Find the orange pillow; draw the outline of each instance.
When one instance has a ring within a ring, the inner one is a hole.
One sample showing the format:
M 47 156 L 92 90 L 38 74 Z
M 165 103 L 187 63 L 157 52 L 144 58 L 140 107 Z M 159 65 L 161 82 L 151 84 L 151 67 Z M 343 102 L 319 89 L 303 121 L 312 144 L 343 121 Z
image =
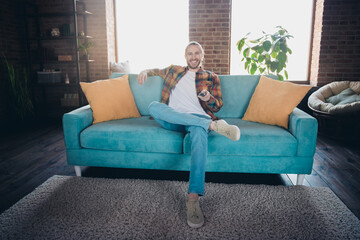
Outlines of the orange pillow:
M 105 121 L 127 118 L 133 118 L 140 117 L 137 107 L 135 103 L 133 95 L 129 85 L 128 74 L 118 78 L 104 80 L 100 80 L 93 82 L 89 83 L 81 82 L 80 85 L 88 101 L 93 112 L 93 124 Z
M 288 127 L 288 120 L 289 116 L 293 110 L 300 102 L 306 94 L 312 87 L 308 85 L 300 85 L 288 82 L 284 82 L 263 76 L 261 76 L 260 80 L 253 94 L 248 107 L 244 115 L 243 120 L 281 126 L 287 129 Z

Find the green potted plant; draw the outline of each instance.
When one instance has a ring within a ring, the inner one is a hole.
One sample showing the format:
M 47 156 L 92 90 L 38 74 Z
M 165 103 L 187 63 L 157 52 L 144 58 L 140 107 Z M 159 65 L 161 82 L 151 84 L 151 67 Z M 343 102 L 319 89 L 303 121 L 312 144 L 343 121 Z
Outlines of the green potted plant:
M 79 57 L 87 60 L 89 60 L 89 50 L 93 45 L 94 47 L 94 43 L 88 40 L 87 40 L 83 42 L 79 39 L 78 42 L 78 51 L 83 53 L 83 57 Z
M 30 117 L 34 116 L 34 107 L 31 98 L 30 89 L 28 84 L 28 80 L 26 68 L 16 67 L 8 62 L 5 56 L 3 54 L 3 59 L 7 73 L 7 77 L 8 81 L 7 81 L 9 97 L 10 101 L 10 110 L 14 116 L 18 120 L 23 121 Z
M 266 33 L 262 31 L 263 35 L 259 38 L 255 39 L 250 39 L 247 37 L 251 34 L 249 33 L 244 37 L 237 42 L 237 47 L 240 53 L 243 57 L 241 61 L 245 62 L 245 69 L 252 75 L 258 72 L 261 74 L 271 75 L 275 75 L 279 80 L 284 81 L 284 75 L 287 80 L 288 78 L 288 73 L 286 70 L 286 64 L 288 59 L 288 55 L 292 54 L 292 50 L 288 47 L 287 43 L 287 39 L 294 37 L 289 34 L 287 30 L 280 26 L 277 26 L 275 33 L 271 34 Z

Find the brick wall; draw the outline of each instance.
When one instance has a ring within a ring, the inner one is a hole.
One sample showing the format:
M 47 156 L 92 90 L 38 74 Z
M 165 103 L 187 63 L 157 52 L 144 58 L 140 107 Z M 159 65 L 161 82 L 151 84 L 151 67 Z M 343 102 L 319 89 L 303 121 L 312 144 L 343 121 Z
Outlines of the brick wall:
M 110 62 L 115 62 L 116 60 L 115 35 L 116 33 L 115 30 L 115 26 L 114 5 L 114 1 L 112 0 L 106 0 L 106 9 L 107 33 L 107 52 L 108 60 L 107 58 L 108 67 Z
M 312 85 L 322 86 L 330 82 L 337 81 L 360 81 L 360 35 L 360 2 L 357 0 L 318 0 L 319 11 L 323 7 L 322 19 L 316 19 L 318 23 L 322 22 L 322 24 L 315 24 L 314 33 L 314 44 L 311 79 Z M 317 18 L 322 18 L 319 12 Z M 321 40 L 319 42 L 319 36 L 321 36 Z
M 189 41 L 198 41 L 203 46 L 205 53 L 204 69 L 213 71 L 214 73 L 225 75 L 230 73 L 230 47 L 231 41 L 230 37 L 231 35 L 230 31 L 231 27 L 231 0 L 189 0 Z
M 315 6 L 314 24 L 313 39 L 313 43 L 311 55 L 310 72 L 310 84 L 316 86 L 317 84 L 317 80 L 319 72 L 318 71 L 319 67 L 320 47 L 321 39 L 322 35 L 323 11 L 324 0 L 317 0 L 314 6 Z
M 88 18 L 88 30 L 89 34 L 95 38 L 92 40 L 95 44 L 94 47 L 90 50 L 91 58 L 96 61 L 90 65 L 90 69 L 91 81 L 108 78 L 110 73 L 109 68 L 109 63 L 115 60 L 115 42 L 113 4 L 113 0 L 85 0 L 88 10 L 94 14 Z

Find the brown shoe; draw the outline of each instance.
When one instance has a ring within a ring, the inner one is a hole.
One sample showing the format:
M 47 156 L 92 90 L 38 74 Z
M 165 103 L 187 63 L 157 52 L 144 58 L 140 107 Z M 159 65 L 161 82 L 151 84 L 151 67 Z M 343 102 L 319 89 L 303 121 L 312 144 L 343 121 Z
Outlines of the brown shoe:
M 188 199 L 186 203 L 187 211 L 187 222 L 190 227 L 195 228 L 200 228 L 204 223 L 204 217 L 199 204 L 199 200 L 197 199 Z

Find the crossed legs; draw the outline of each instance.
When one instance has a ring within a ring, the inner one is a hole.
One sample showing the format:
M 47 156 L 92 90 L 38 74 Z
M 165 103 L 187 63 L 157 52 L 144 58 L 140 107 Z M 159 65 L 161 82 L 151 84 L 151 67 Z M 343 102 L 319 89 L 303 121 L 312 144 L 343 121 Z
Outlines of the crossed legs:
M 188 199 L 186 203 L 187 211 L 187 222 L 190 227 L 198 228 L 204 224 L 204 218 L 199 203 L 199 196 L 204 195 L 205 177 L 205 167 L 207 156 L 208 134 L 208 130 L 213 130 L 218 133 L 227 137 L 232 140 L 237 141 L 240 137 L 240 130 L 237 126 L 228 124 L 223 120 L 213 121 L 207 116 L 179 112 L 165 104 L 157 102 L 152 102 L 149 106 L 149 113 L 161 126 L 167 129 L 176 131 L 189 132 L 191 141 L 191 162 L 188 195 Z
M 161 126 L 167 129 L 176 131 L 189 132 L 191 141 L 191 163 L 188 194 L 189 192 L 189 197 L 197 197 L 197 195 L 204 195 L 205 175 L 205 167 L 207 155 L 208 135 L 208 130 L 212 120 L 205 116 L 178 112 L 165 104 L 157 102 L 152 102 L 149 106 L 149 113 Z

